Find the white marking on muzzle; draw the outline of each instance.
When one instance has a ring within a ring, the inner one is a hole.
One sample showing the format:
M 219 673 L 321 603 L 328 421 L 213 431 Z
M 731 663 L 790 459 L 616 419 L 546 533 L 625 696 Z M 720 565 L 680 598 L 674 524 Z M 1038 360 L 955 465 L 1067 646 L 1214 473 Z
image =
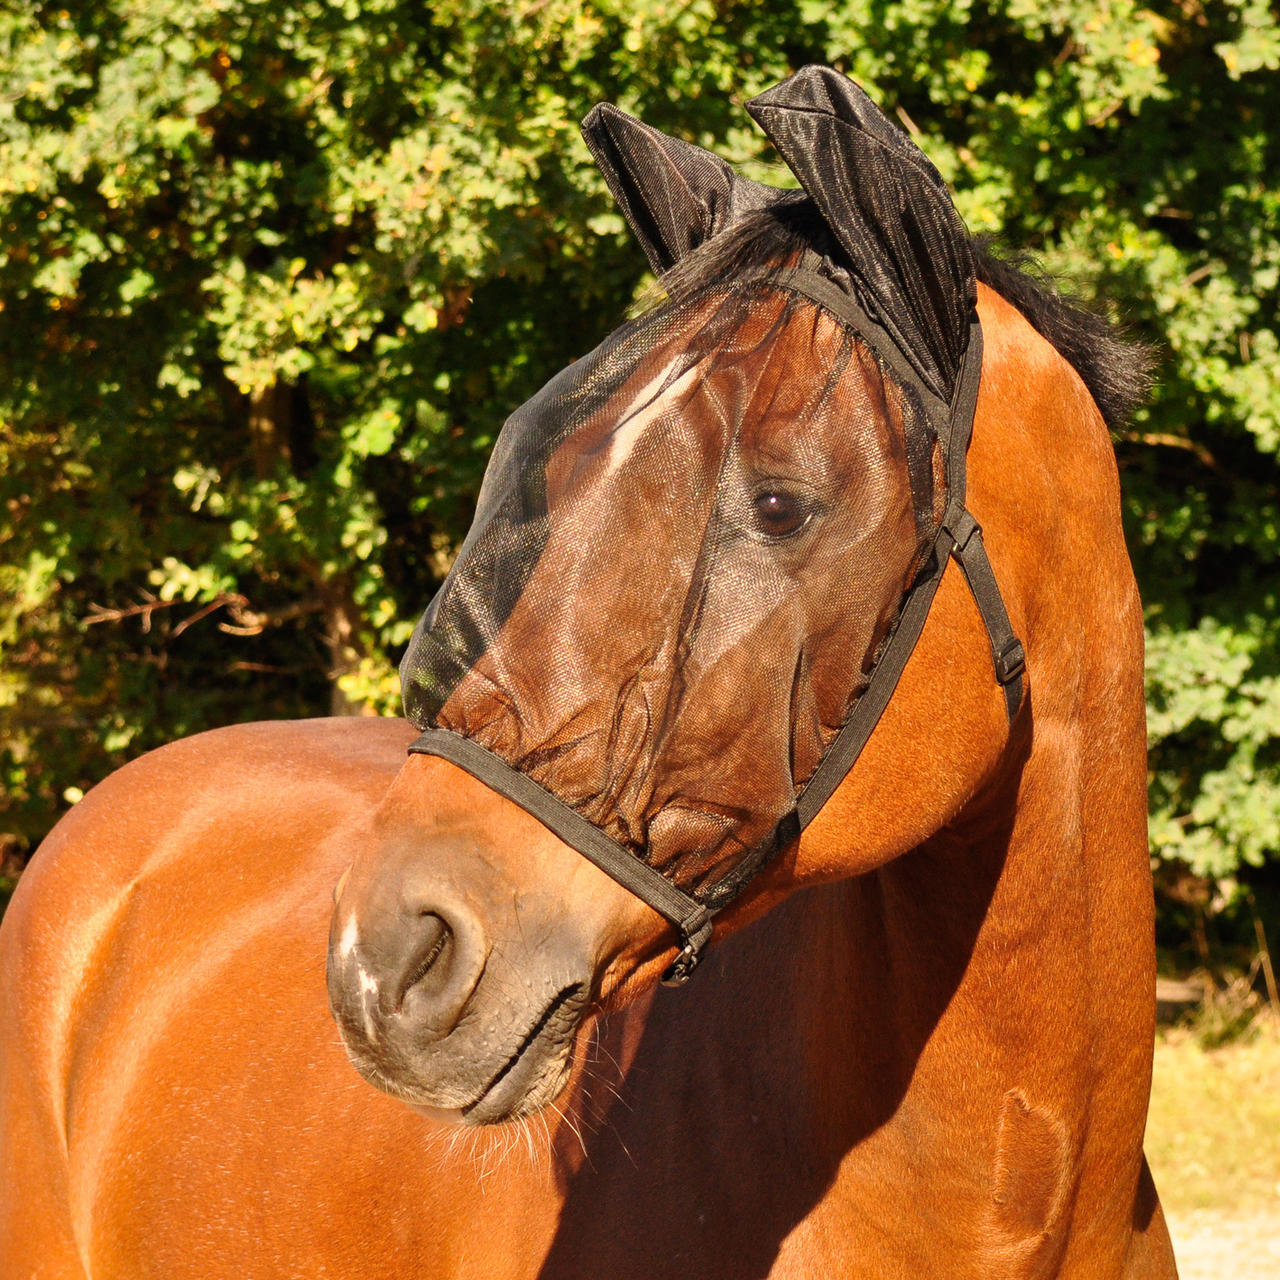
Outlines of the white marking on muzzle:
M 372 1017 L 370 996 L 376 1002 L 379 981 L 365 970 L 362 964 L 358 968 L 361 996 L 361 1009 L 365 1030 L 370 1043 L 376 1043 L 378 1039 L 376 1028 Z
M 353 913 L 348 919 L 343 929 L 339 944 L 339 955 L 344 960 L 348 960 L 356 948 L 358 937 L 358 931 L 356 919 Z

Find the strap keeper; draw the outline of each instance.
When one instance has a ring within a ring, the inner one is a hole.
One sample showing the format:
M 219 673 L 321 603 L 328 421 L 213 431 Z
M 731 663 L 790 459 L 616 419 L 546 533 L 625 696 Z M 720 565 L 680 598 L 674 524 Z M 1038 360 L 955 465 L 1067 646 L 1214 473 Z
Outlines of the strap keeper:
M 954 542 L 953 554 L 962 557 L 970 541 L 975 534 L 981 534 L 981 526 L 967 509 L 962 508 L 958 515 L 944 525 L 947 532 L 952 538 Z
M 1015 636 L 1011 636 L 996 657 L 994 665 L 997 681 L 1005 687 L 1022 676 L 1026 666 L 1025 651 L 1021 641 Z

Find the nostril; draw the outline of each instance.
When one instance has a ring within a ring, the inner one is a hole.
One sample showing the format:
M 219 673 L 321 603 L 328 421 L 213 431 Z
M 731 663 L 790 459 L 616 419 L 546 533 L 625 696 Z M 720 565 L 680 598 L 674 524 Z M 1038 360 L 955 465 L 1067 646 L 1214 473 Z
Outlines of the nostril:
M 446 921 L 434 912 L 424 911 L 419 914 L 420 937 L 396 998 L 395 1012 L 399 1013 L 409 992 L 425 979 L 433 969 L 442 964 L 453 938 L 453 933 Z

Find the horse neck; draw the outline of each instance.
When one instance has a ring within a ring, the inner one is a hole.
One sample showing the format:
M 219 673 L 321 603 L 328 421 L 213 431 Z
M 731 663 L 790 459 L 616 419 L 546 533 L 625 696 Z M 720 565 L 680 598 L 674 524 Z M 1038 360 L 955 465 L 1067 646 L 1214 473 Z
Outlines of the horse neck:
M 736 1131 L 735 1143 L 837 1143 L 844 1150 L 887 1120 L 903 1097 L 921 1047 L 963 974 L 1001 863 L 999 831 L 986 847 L 975 848 L 966 840 L 944 836 L 870 874 L 801 891 L 714 950 L 688 988 L 659 992 L 655 999 L 612 1016 L 603 1034 L 604 1056 L 628 1061 L 627 1104 L 646 1116 L 651 1134 L 662 1131 L 661 1114 L 670 1110 L 674 1122 L 664 1142 L 693 1137 L 693 1128 L 716 1134 L 716 1150 Z
M 646 1274 L 649 1242 L 660 1241 L 663 1257 L 695 1257 L 694 1273 L 711 1276 L 767 1273 L 780 1246 L 821 1202 L 855 1205 L 866 1200 L 867 1181 L 892 1170 L 858 1144 L 889 1129 L 908 1092 L 922 1044 L 959 978 L 981 911 L 982 892 L 971 892 L 972 906 L 955 911 L 973 874 L 960 848 L 921 849 L 880 872 L 803 890 L 715 949 L 688 986 L 630 1006 L 605 1020 L 589 1085 L 580 1124 L 556 1141 L 564 1199 L 552 1262 L 564 1257 L 608 1257 L 615 1245 L 600 1204 L 627 1205 L 626 1251 L 637 1267 L 616 1274 Z M 933 928 L 932 965 L 918 964 L 901 910 L 923 919 L 948 907 L 953 922 Z M 624 1065 L 622 1079 L 611 1070 L 616 1059 Z
M 1043 1220 L 1036 1238 L 1064 1240 L 1060 1215 L 1071 1213 L 1118 1240 L 1131 1228 L 1140 1170 L 1154 1009 L 1150 878 L 1146 847 L 1141 615 L 1116 516 L 1116 477 L 1105 429 L 1064 363 L 1042 349 L 1028 372 L 1029 328 L 1000 299 L 987 295 L 983 420 L 970 454 L 972 504 L 988 532 L 994 568 L 1029 654 L 1031 691 L 1014 739 L 961 815 L 913 850 L 863 874 L 798 892 L 713 951 L 689 986 L 628 1008 L 606 1020 L 603 1050 L 626 1064 L 619 1105 L 602 1104 L 560 1219 L 566 1245 L 607 1247 L 600 1203 L 628 1205 L 631 1249 L 650 1236 L 692 1257 L 714 1224 L 733 1224 L 727 1243 L 735 1275 L 767 1273 L 770 1251 L 820 1204 L 843 1218 L 810 1241 L 859 1234 L 862 1224 L 903 1223 L 902 1203 L 909 1198 L 931 1230 L 917 1260 L 937 1255 L 943 1237 L 985 1220 L 998 1171 L 1036 1167 Z M 964 636 L 980 646 L 984 637 L 955 608 L 937 620 L 932 640 L 952 671 Z M 851 807 L 839 819 L 855 846 L 874 813 Z M 747 1241 L 764 1241 L 760 1266 L 742 1260 Z M 983 745 L 992 736 L 982 728 L 946 739 Z M 1017 467 L 1024 498 L 1010 502 L 1009 466 Z M 828 826 L 835 867 L 846 835 Z
M 636 1266 L 618 1275 L 659 1273 L 664 1257 L 693 1257 L 705 1276 L 767 1274 L 785 1240 L 802 1275 L 839 1268 L 841 1240 L 867 1241 L 865 1223 L 902 1222 L 903 1199 L 919 1204 L 930 1231 L 915 1262 L 937 1253 L 945 1236 L 959 1258 L 990 1205 L 992 1177 L 1020 1153 L 996 1145 L 1028 1131 L 1040 1145 L 1041 1198 L 1057 1229 L 1068 1211 L 1098 1222 L 1133 1212 L 1122 1183 L 1137 1185 L 1147 1085 L 1141 1055 L 1150 1053 L 1150 991 L 1131 972 L 1149 938 L 1149 892 L 1142 892 L 1141 756 L 1121 734 L 1108 744 L 1104 713 L 1065 727 L 1047 681 L 1041 683 L 1042 719 L 998 780 L 956 822 L 916 849 L 864 875 L 803 890 L 714 949 L 689 986 L 639 1002 L 606 1018 L 581 1132 L 557 1141 L 563 1200 L 547 1276 L 562 1259 L 625 1254 Z M 627 1205 L 625 1240 L 600 1209 L 601 1204 Z M 818 1210 L 825 1227 L 795 1234 Z M 1119 874 L 1131 875 L 1138 892 L 1116 888 Z
M 689 1124 L 683 1101 L 696 1096 L 698 1117 L 719 1133 L 738 1128 L 742 1139 L 832 1142 L 847 1150 L 899 1111 L 930 1042 L 944 1039 L 958 1020 L 1008 1041 L 1007 1061 L 994 1071 L 989 1087 L 997 1093 L 1037 1078 L 1035 1058 L 1045 1047 L 1026 1027 L 1043 1024 L 1047 1035 L 1059 1034 L 1046 1011 L 1069 1008 L 1080 1037 L 1097 1037 L 1090 1000 L 1105 993 L 1106 1008 L 1139 1025 L 1145 1016 L 1145 984 L 1132 973 L 1149 928 L 1149 896 L 1140 882 L 1146 873 L 1141 762 L 1117 737 L 1059 723 L 1046 690 L 1043 726 L 1027 726 L 1021 748 L 1014 744 L 1003 772 L 954 824 L 914 850 L 867 874 L 803 890 L 716 948 L 690 985 L 613 1016 L 604 1037 L 609 1053 L 636 1061 L 626 1085 L 638 1113 L 674 1102 L 682 1131 Z M 1113 892 L 1120 876 L 1133 880 L 1133 891 Z M 771 1123 L 740 1123 L 764 1109 Z

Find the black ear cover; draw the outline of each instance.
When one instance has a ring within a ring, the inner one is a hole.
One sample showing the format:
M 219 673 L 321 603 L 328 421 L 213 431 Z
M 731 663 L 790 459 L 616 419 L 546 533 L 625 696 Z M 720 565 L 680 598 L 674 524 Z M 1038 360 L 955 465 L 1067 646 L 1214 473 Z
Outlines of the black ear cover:
M 891 123 L 860 87 L 830 68 L 810 66 L 746 105 L 816 205 L 845 253 L 865 309 L 882 325 L 928 386 L 950 402 L 969 337 L 969 323 L 977 298 L 970 239 L 940 174 L 908 136 Z
M 656 273 L 662 274 L 695 248 L 747 212 L 761 207 L 779 194 L 775 189 L 739 176 L 727 162 L 701 147 L 666 135 L 609 104 L 600 104 L 583 120 L 582 134 L 612 193 Z

